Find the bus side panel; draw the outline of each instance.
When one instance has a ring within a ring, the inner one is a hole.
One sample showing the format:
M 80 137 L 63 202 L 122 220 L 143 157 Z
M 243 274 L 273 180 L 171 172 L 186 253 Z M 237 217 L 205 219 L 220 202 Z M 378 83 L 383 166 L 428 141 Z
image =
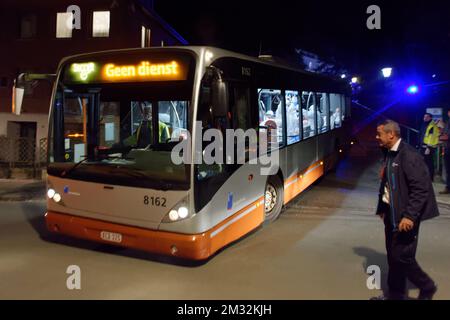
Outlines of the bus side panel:
M 196 214 L 191 218 L 174 223 L 160 224 L 160 230 L 189 234 L 197 234 L 209 231 L 221 224 L 227 219 L 233 217 L 248 206 L 256 203 L 263 196 L 267 177 L 260 174 L 260 165 L 244 164 L 237 169 L 223 184 L 217 191 L 208 203 Z M 257 224 L 261 224 L 263 216 L 258 219 Z
M 286 168 L 284 178 L 285 182 L 284 201 L 285 204 L 302 190 L 300 185 L 297 186 L 297 179 L 305 172 L 317 163 L 316 137 L 314 137 L 289 146 L 287 147 L 286 160 Z M 296 183 L 292 183 L 295 179 Z
M 329 131 L 327 132 L 322 134 L 317 137 L 318 141 L 318 159 L 323 159 L 335 151 L 335 136 L 337 136 L 333 133 L 336 131 Z

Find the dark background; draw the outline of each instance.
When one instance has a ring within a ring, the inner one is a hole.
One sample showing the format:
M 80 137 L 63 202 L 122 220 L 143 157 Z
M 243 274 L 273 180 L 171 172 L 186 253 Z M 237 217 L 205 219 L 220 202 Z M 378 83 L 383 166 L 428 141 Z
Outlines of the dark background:
M 358 75 L 361 79 L 361 89 L 355 92 L 354 98 L 376 110 L 381 110 L 383 114 L 414 127 L 419 127 L 425 108 L 434 106 L 449 107 L 450 53 L 450 1 L 330 1 L 320 0 L 286 1 L 282 0 L 272 1 L 209 1 L 197 0 L 191 1 L 155 0 L 155 10 L 177 29 L 193 45 L 212 45 L 255 56 L 259 54 L 269 54 L 282 57 L 295 57 L 295 47 L 318 54 L 322 59 L 348 71 L 348 75 Z M 365 26 L 369 15 L 365 12 L 371 4 L 377 4 L 381 10 L 381 30 L 370 30 Z M 420 94 L 409 98 L 405 93 L 406 87 L 414 82 L 420 86 Z M 394 68 L 393 76 L 389 80 L 383 79 L 380 70 L 387 65 Z

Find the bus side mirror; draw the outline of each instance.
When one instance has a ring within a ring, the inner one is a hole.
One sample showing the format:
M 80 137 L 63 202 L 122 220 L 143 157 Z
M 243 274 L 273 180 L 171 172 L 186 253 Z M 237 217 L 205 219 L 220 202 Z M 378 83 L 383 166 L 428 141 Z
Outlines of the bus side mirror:
M 36 81 L 40 81 L 44 80 L 53 83 L 56 78 L 56 74 L 35 74 L 21 73 L 14 81 L 12 96 L 12 112 L 17 115 L 21 114 L 23 99 L 27 86 L 29 89 L 29 85 Z
M 214 115 L 216 117 L 226 117 L 228 110 L 228 88 L 226 82 L 221 79 L 216 79 L 212 82 L 211 95 L 211 101 L 213 109 Z
M 23 99 L 25 92 L 25 78 L 24 80 L 25 75 L 24 74 L 20 74 L 14 81 L 12 96 L 12 112 L 17 115 L 21 114 Z

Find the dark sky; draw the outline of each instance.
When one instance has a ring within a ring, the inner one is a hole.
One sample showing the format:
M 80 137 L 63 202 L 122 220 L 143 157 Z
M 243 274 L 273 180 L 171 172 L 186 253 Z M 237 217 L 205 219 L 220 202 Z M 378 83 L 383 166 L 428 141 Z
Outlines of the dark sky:
M 290 52 L 295 48 L 300 48 L 314 52 L 328 59 L 333 59 L 350 70 L 361 74 L 374 72 L 383 66 L 390 65 L 400 72 L 411 74 L 448 73 L 450 56 L 450 1 L 354 1 L 296 0 L 251 1 L 245 0 L 211 1 L 195 0 L 186 1 L 166 0 L 155 0 L 155 10 L 192 44 L 211 45 L 257 56 L 261 43 L 263 53 L 276 54 Z M 381 9 L 381 30 L 368 30 L 366 26 L 367 15 L 366 10 L 370 4 L 378 4 Z

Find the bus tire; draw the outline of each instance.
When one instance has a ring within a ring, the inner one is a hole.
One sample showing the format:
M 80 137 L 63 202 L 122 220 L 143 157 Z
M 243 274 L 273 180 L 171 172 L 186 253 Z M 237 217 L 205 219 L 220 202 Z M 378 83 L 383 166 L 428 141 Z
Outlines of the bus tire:
M 283 190 L 283 185 L 280 179 L 277 175 L 269 177 L 266 183 L 264 195 L 264 223 L 267 224 L 272 222 L 276 220 L 279 216 L 282 210 L 283 206 L 284 193 Z

